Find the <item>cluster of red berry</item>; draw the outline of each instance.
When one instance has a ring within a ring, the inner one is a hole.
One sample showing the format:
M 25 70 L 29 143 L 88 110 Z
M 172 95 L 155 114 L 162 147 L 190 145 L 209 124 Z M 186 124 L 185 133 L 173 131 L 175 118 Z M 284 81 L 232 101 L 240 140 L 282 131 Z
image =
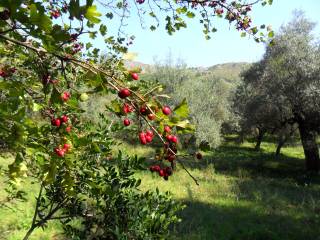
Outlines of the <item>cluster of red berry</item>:
M 53 126 L 60 127 L 61 124 L 63 123 L 67 123 L 69 119 L 67 115 L 63 115 L 59 118 L 52 118 L 51 122 Z
M 215 0 L 211 1 L 191 1 L 191 7 L 195 9 L 199 6 L 204 7 L 208 7 L 213 8 L 214 13 L 218 16 L 222 16 L 224 12 L 224 8 L 227 9 L 227 13 L 225 14 L 225 18 L 229 20 L 229 22 L 237 21 L 236 26 L 237 30 L 246 30 L 251 27 L 251 18 L 246 14 L 252 10 L 252 6 L 250 5 L 240 5 L 235 1 L 234 1 L 227 5 L 225 0 Z
M 74 44 L 73 44 L 72 48 L 72 52 L 71 52 L 73 55 L 79 52 L 80 52 L 83 47 L 81 44 L 77 43 L 76 43 Z
M 161 168 L 159 165 L 152 165 L 154 166 L 150 166 L 149 170 L 152 172 L 158 172 L 159 176 L 163 177 L 166 180 L 168 180 L 168 177 L 172 175 L 172 168 L 170 167 Z
M 51 125 L 60 128 L 58 127 L 62 126 L 60 125 L 65 123 L 67 125 L 68 121 L 69 121 L 69 117 L 67 115 L 63 115 L 59 118 L 56 118 L 52 117 L 51 121 Z M 72 128 L 71 124 L 70 126 L 69 124 L 67 127 L 66 125 L 66 129 L 65 129 L 67 133 L 70 133 Z
M 146 1 L 144 0 L 137 0 L 136 1 L 138 4 L 142 4 Z
M 65 154 L 70 151 L 71 147 L 71 145 L 67 143 L 65 143 L 62 147 L 58 147 L 54 149 L 55 153 L 60 157 L 64 157 Z
M 139 134 L 139 138 L 140 142 L 142 145 L 146 145 L 147 143 L 151 143 L 153 139 L 154 135 L 153 131 L 149 130 L 145 131 L 147 132 L 140 132 Z
M 65 91 L 65 92 L 62 93 L 61 97 L 62 101 L 66 102 L 70 99 L 71 95 L 70 93 Z
M 50 13 L 50 16 L 56 19 L 61 16 L 61 14 L 60 10 L 54 9 L 56 10 L 52 10 Z
M 164 144 L 164 151 L 162 157 L 170 162 L 171 167 L 166 167 L 162 169 L 159 165 L 153 166 L 152 165 L 149 170 L 159 172 L 160 176 L 167 180 L 168 176 L 172 175 L 172 171 L 175 165 L 174 161 L 176 158 L 178 138 L 172 132 L 171 128 L 168 126 L 164 126 L 163 133 L 156 132 L 164 141 L 167 140 Z M 159 111 L 158 107 L 148 107 L 145 103 L 141 106 L 133 106 L 126 102 L 123 105 L 122 110 L 125 115 L 135 111 L 137 108 L 136 114 L 138 114 L 147 117 L 151 122 L 156 118 L 155 114 Z M 153 130 L 149 130 L 141 131 L 138 136 L 139 140 L 142 145 L 146 145 L 152 142 L 154 135 L 154 127 Z M 132 93 L 130 89 L 124 88 L 119 90 L 118 94 L 119 98 L 124 99 L 131 96 Z M 169 106 L 162 106 L 162 113 L 167 116 L 168 116 L 173 112 Z M 129 74 L 133 80 L 139 80 L 139 74 L 133 72 Z M 131 123 L 130 119 L 126 117 L 123 121 L 124 126 L 129 126 Z M 162 160 L 161 159 L 158 154 L 158 160 Z
M 69 124 L 70 120 L 68 116 L 65 114 L 59 117 L 54 117 L 54 111 L 52 110 L 50 110 L 51 120 L 51 125 L 60 129 L 63 125 L 65 126 L 64 128 L 67 133 L 70 133 L 73 125 Z M 66 143 L 65 142 L 61 148 L 61 145 L 55 148 L 54 151 L 58 157 L 64 157 L 65 154 L 70 151 L 71 145 L 72 144 Z M 66 91 L 62 93 L 61 98 L 63 102 L 64 102 L 68 101 L 71 96 L 72 95 L 68 92 Z M 45 78 L 45 81 L 50 82 L 51 80 L 51 76 L 49 75 L 45 75 L 47 76 L 43 77 L 43 82 Z M 66 140 L 66 137 L 64 137 L 64 140 Z

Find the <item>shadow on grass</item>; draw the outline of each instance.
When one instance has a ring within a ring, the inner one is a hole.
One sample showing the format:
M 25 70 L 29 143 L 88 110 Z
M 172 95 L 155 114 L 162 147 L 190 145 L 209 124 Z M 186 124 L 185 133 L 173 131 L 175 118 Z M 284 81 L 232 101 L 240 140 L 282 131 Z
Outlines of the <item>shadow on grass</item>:
M 205 169 L 209 164 L 213 164 L 216 172 L 225 174 L 226 175 L 239 176 L 240 173 L 244 173 L 252 177 L 259 177 L 280 178 L 282 179 L 287 178 L 294 179 L 298 184 L 315 183 L 320 184 L 320 175 L 308 174 L 305 170 L 304 160 L 300 158 L 291 157 L 281 154 L 277 157 L 273 153 L 267 152 L 262 149 L 260 151 L 256 151 L 252 148 L 233 144 L 225 144 L 207 155 L 202 160 L 190 159 L 186 159 L 187 166 L 194 169 Z
M 307 218 L 297 218 L 275 211 L 262 211 L 259 207 L 249 206 L 242 206 L 238 203 L 227 205 L 216 204 L 212 205 L 196 202 L 186 202 L 187 207 L 181 212 L 182 222 L 176 226 L 173 232 L 175 236 L 171 239 L 184 239 L 193 240 L 191 239 L 212 240 L 288 240 L 319 239 L 319 231 L 318 226 L 319 222 L 311 221 Z

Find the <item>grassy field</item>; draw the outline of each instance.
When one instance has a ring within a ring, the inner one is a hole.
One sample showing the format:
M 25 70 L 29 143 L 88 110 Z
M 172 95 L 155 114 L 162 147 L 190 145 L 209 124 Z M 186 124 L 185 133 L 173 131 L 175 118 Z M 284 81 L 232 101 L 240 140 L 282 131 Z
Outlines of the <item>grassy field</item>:
M 236 145 L 229 139 L 223 146 L 213 152 L 208 153 L 203 160 L 185 159 L 185 163 L 189 168 L 192 174 L 199 180 L 200 186 L 195 185 L 191 178 L 187 175 L 181 167 L 168 181 L 164 181 L 158 177 L 147 172 L 140 172 L 136 174 L 143 179 L 141 189 L 158 188 L 162 191 L 171 191 L 174 197 L 185 204 L 186 208 L 181 212 L 182 222 L 172 230 L 172 239 L 208 239 L 231 240 L 279 240 L 310 239 L 315 240 L 320 239 L 320 177 L 306 175 L 304 171 L 303 151 L 300 146 L 288 147 L 283 148 L 281 156 L 274 158 L 275 145 L 271 142 L 263 142 L 261 152 L 253 152 L 253 142 L 246 142 L 241 145 Z M 0 207 L 0 239 L 21 239 L 28 227 L 32 218 L 34 197 L 37 191 L 37 187 L 28 182 L 23 185 L 28 192 L 29 201 L 24 203 L 18 203 L 15 209 Z M 31 239 L 39 240 L 44 239 L 61 239 L 59 233 L 61 228 L 58 223 L 52 222 L 44 233 L 40 228 L 34 234 Z M 137 146 L 135 153 L 146 154 L 150 150 Z M 0 178 L 0 200 L 4 198 L 3 184 Z M 3 165 L 8 161 L 7 157 L 1 157 L 0 164 Z

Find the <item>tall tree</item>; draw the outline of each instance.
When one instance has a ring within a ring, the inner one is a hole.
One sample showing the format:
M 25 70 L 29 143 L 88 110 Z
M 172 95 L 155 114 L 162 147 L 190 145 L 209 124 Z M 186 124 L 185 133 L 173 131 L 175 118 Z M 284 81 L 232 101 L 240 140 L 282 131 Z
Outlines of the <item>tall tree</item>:
M 281 28 L 275 39 L 275 44 L 272 46 L 268 46 L 263 60 L 259 64 L 263 67 L 257 70 L 255 65 L 250 69 L 257 75 L 253 78 L 245 77 L 245 81 L 249 82 L 251 87 L 265 96 L 264 99 L 268 99 L 269 103 L 275 108 L 281 110 L 281 125 L 297 123 L 305 155 L 307 170 L 319 172 L 320 168 L 319 150 L 316 141 L 316 137 L 319 132 L 320 108 L 320 100 L 319 96 L 320 90 L 320 63 L 319 46 L 316 42 L 312 34 L 315 24 L 306 19 L 302 12 L 295 12 L 293 20 L 289 23 Z

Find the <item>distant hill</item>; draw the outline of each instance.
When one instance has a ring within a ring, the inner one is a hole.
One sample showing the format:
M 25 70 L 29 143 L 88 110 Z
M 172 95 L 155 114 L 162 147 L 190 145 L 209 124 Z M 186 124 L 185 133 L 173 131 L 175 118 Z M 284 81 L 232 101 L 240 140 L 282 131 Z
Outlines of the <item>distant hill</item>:
M 235 63 L 227 63 L 214 65 L 206 69 L 210 72 L 213 73 L 218 77 L 224 78 L 228 80 L 229 79 L 239 79 L 240 73 L 244 70 L 248 68 L 251 64 L 250 63 L 242 62 L 239 62 Z
M 188 68 L 191 70 L 197 71 L 201 73 L 212 73 L 218 77 L 225 78 L 223 79 L 230 80 L 239 79 L 240 73 L 244 70 L 250 66 L 250 63 L 244 62 L 234 62 L 230 63 L 226 63 L 214 65 L 210 67 L 199 67 L 193 68 L 195 67 Z M 125 61 L 125 65 L 129 68 L 140 67 L 142 68 L 143 72 L 149 72 L 153 70 L 154 66 L 150 64 L 146 64 L 141 62 L 135 61 Z

